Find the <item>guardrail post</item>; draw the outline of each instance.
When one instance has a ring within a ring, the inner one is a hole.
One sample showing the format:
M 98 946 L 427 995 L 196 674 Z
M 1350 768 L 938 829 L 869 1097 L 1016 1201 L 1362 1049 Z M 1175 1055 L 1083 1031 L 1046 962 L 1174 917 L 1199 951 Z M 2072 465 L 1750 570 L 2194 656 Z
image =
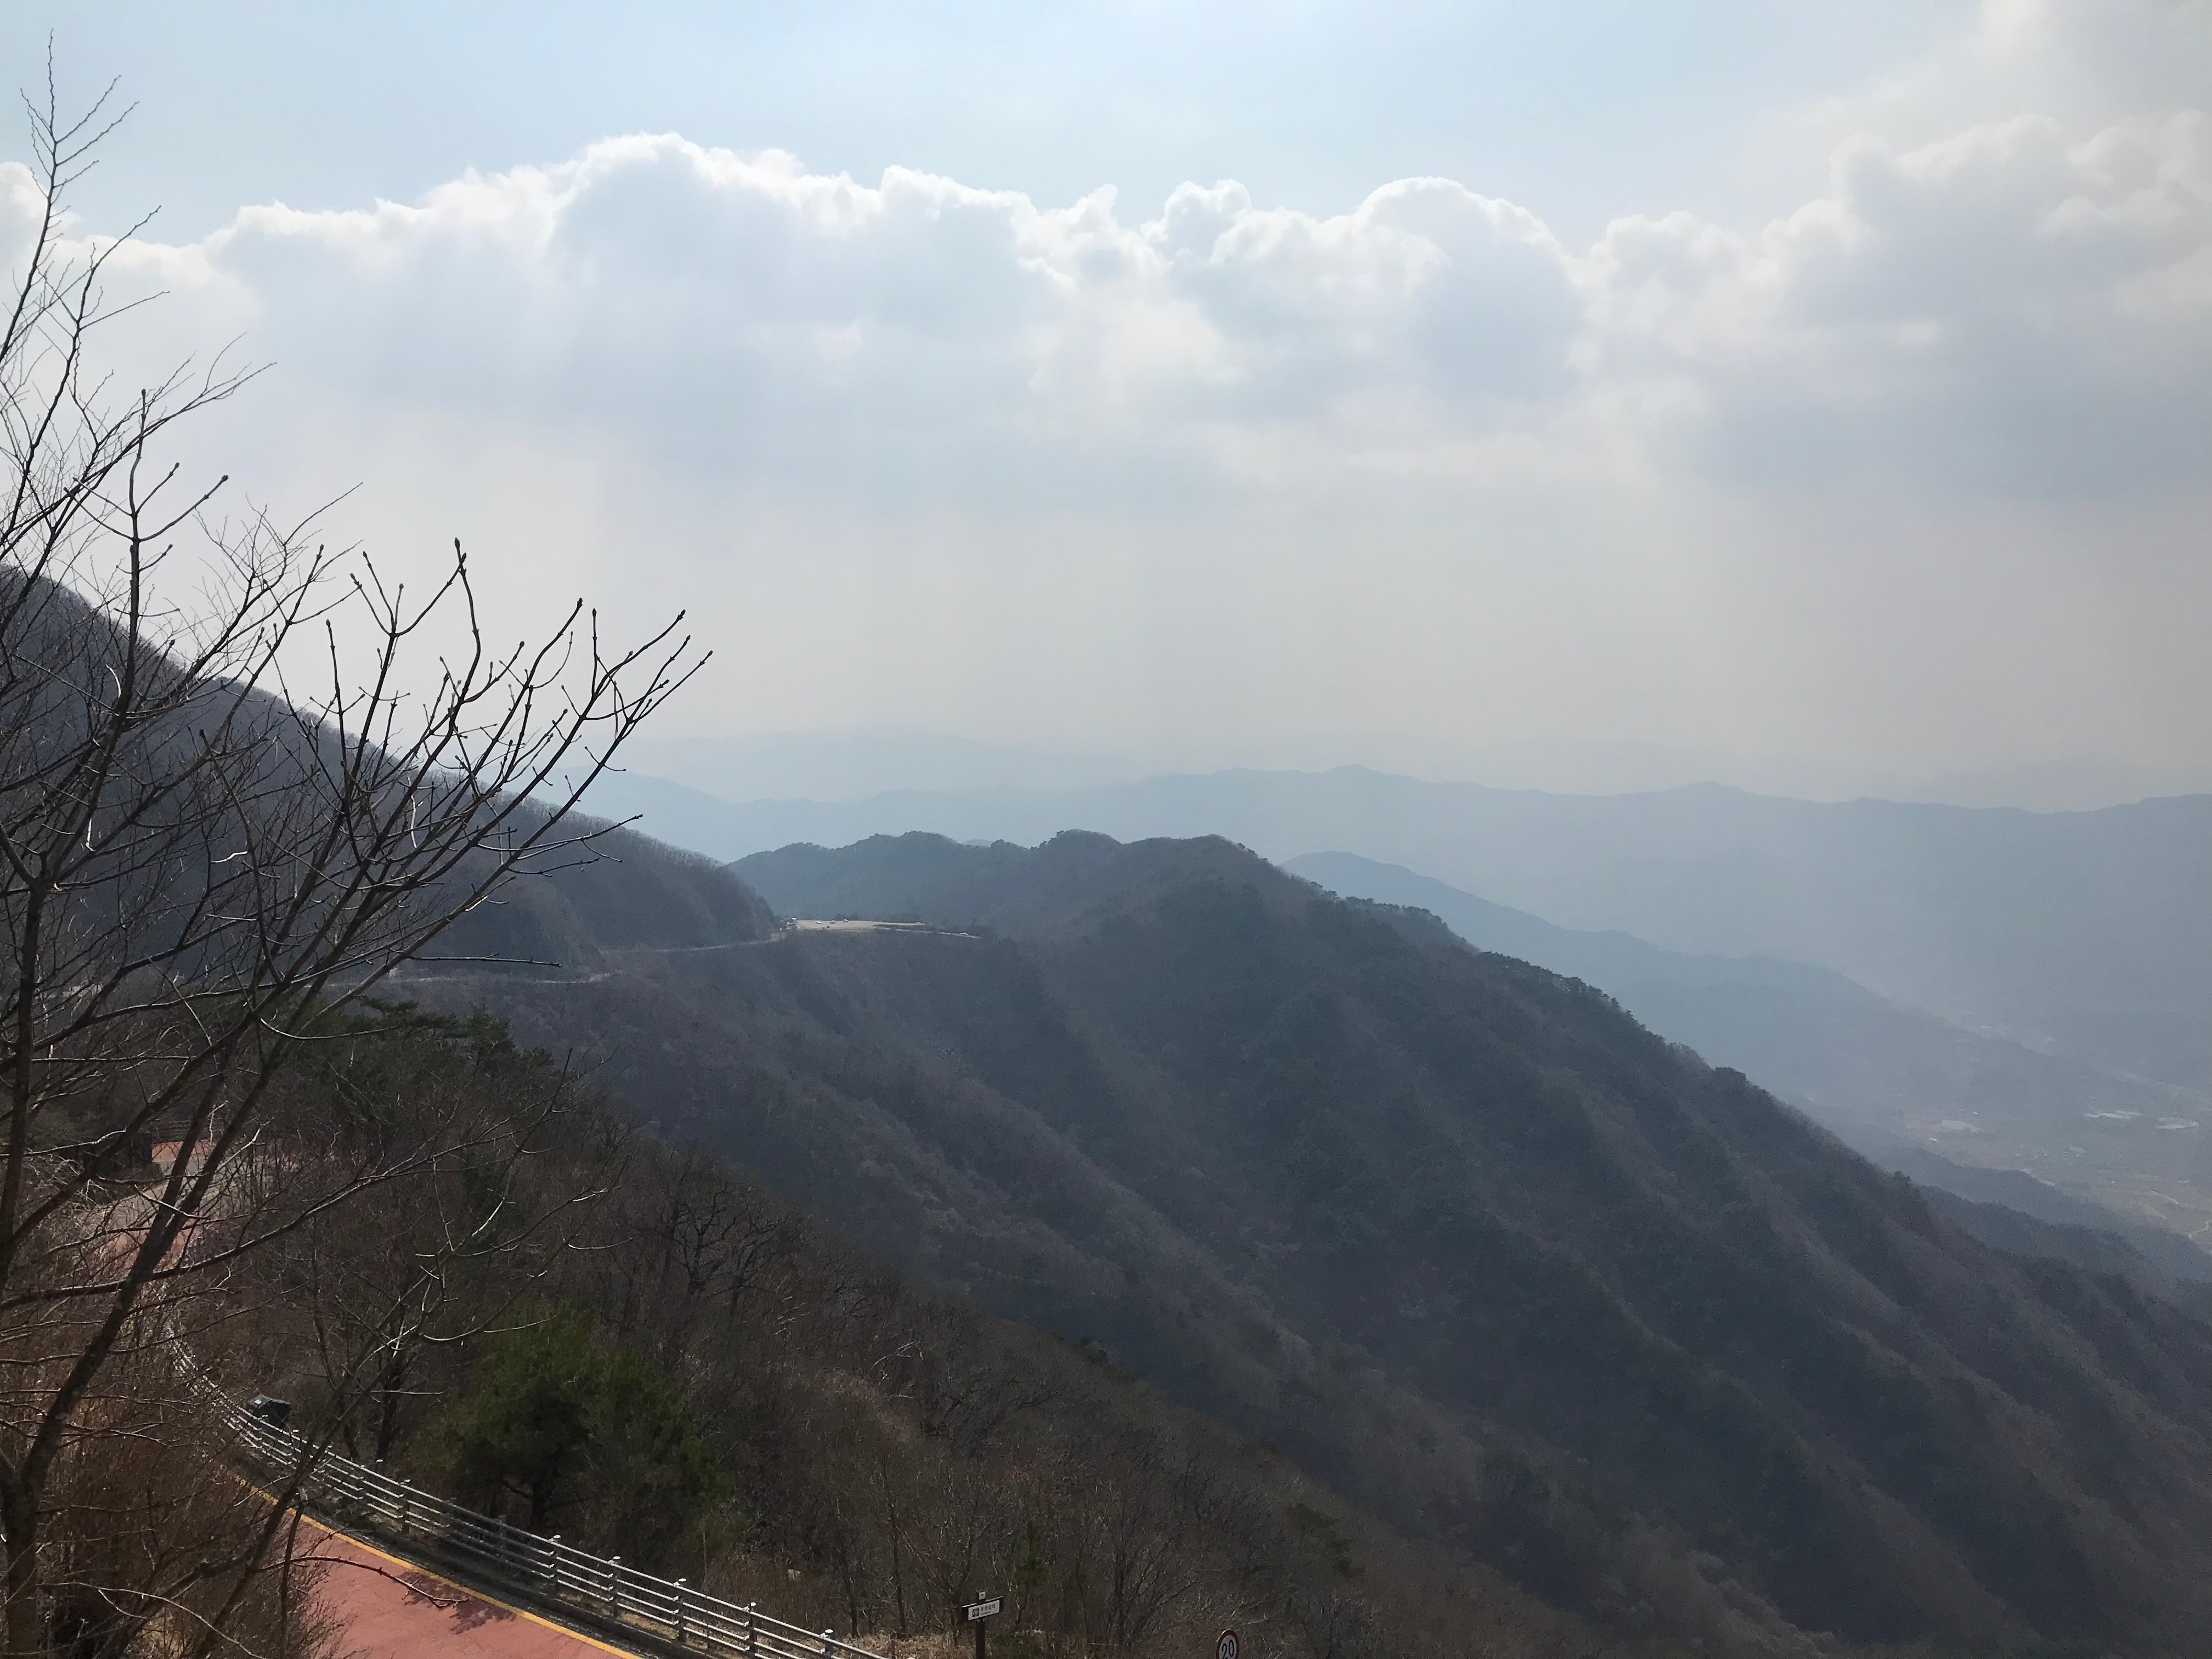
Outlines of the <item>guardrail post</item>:
M 632 1604 L 623 1607 L 623 1559 L 565 1548 L 561 1534 L 544 1537 L 518 1527 L 503 1515 L 482 1513 L 384 1474 L 381 1459 L 373 1467 L 336 1455 L 313 1458 L 307 1437 L 232 1411 L 225 1419 L 240 1435 L 240 1451 L 288 1468 L 297 1486 L 295 1505 L 318 1499 L 364 1516 L 372 1530 L 396 1522 L 402 1535 L 419 1526 L 434 1536 L 442 1533 L 452 1550 L 501 1572 L 547 1584 L 557 1597 L 570 1592 L 587 1608 L 602 1595 L 610 1620 L 653 1627 L 672 1592 L 673 1644 L 691 1648 L 693 1592 L 687 1580 L 664 1581 L 651 1574 L 634 1574 Z M 760 1612 L 757 1601 L 737 1607 L 704 1591 L 697 1593 L 703 1622 L 699 1648 L 745 1658 L 873 1659 L 865 1651 L 836 1641 L 831 1629 L 814 1634 Z M 742 1638 L 724 1622 L 733 1613 Z M 762 1641 L 763 1620 L 770 1628 L 765 1650 Z

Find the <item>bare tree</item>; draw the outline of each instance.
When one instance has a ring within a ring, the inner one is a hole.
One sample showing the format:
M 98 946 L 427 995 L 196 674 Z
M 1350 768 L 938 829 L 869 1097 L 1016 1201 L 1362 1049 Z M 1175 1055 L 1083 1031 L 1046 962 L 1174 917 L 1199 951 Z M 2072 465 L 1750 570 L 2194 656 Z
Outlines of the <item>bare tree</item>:
M 304 1384 L 309 1427 L 333 1431 L 349 1457 L 381 1463 L 392 1454 L 404 1427 L 434 1403 L 469 1341 L 520 1316 L 620 1174 L 627 1136 L 606 1115 L 604 1100 L 562 1065 L 518 1048 L 489 1015 L 461 1019 L 381 1003 L 349 1032 L 319 1049 L 285 1081 L 267 1140 L 279 1153 L 246 1160 L 225 1231 L 260 1231 L 270 1241 L 209 1287 L 204 1317 L 252 1333 L 256 1376 Z M 200 1346 L 204 1354 L 235 1348 L 220 1337 Z
M 78 120 L 62 116 L 51 80 L 29 112 L 42 213 L 0 318 L 0 1510 L 8 1652 L 52 1650 L 47 1534 L 59 1459 L 101 1430 L 101 1382 L 186 1285 L 403 1170 L 373 1162 L 307 1206 L 241 1206 L 242 1176 L 264 1146 L 274 1082 L 302 1045 L 320 1040 L 392 971 L 514 878 L 592 857 L 596 827 L 572 827 L 568 811 L 626 737 L 699 665 L 679 617 L 635 649 L 608 650 L 580 603 L 546 641 L 504 649 L 485 637 L 460 547 L 435 592 L 418 599 L 257 512 L 230 520 L 157 456 L 167 428 L 235 393 L 241 373 L 190 367 L 127 396 L 93 366 L 96 333 L 125 307 L 106 291 L 117 243 L 72 239 L 64 201 L 112 126 L 104 101 Z M 134 1174 L 156 1139 L 180 1148 L 151 1186 Z M 188 611 L 167 592 L 190 566 L 209 572 Z M 464 641 L 451 656 L 421 661 L 441 634 Z M 303 684 L 297 666 L 307 645 L 320 665 Z
M 791 1256 L 799 1229 L 794 1217 L 764 1204 L 722 1165 L 695 1146 L 678 1153 L 660 1187 L 647 1190 L 653 1207 L 631 1219 L 624 1285 L 630 1303 L 620 1323 L 625 1330 L 649 1329 L 663 1362 L 676 1370 L 685 1363 L 702 1317 L 718 1310 L 726 1323 L 735 1323 L 744 1304 L 770 1273 Z

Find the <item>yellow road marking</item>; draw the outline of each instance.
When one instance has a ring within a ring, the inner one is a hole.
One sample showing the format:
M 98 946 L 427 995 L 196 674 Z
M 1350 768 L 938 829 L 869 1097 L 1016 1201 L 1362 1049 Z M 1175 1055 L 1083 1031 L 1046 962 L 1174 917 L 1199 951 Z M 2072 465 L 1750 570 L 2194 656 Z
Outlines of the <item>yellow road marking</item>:
M 636 1650 L 619 1648 L 527 1609 L 456 1582 L 419 1564 L 390 1553 L 352 1534 L 343 1533 L 305 1516 L 307 1523 L 409 1572 L 418 1573 L 467 1597 L 483 1601 L 623 1659 L 641 1659 Z

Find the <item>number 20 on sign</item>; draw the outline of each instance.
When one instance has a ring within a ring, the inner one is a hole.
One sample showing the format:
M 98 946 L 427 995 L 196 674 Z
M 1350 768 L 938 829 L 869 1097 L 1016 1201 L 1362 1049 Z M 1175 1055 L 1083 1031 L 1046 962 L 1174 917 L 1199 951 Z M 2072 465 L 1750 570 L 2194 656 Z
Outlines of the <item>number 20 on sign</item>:
M 1215 1651 L 1215 1659 L 1239 1659 L 1240 1644 L 1237 1633 L 1233 1628 L 1223 1631 L 1218 1638 Z

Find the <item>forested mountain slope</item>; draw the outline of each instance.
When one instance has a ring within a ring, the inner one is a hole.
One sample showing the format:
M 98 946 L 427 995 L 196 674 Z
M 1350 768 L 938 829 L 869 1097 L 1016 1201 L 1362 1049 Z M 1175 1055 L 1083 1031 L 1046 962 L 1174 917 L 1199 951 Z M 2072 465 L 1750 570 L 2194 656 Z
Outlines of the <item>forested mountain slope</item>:
M 264 860 L 276 857 L 268 818 L 282 807 L 331 789 L 322 778 L 366 770 L 358 732 L 346 733 L 269 691 L 197 670 L 143 640 L 133 641 L 118 619 L 65 584 L 0 568 L 0 610 L 9 628 L 10 718 L 3 733 L 10 779 L 60 777 L 90 738 L 101 705 L 82 690 L 112 680 L 128 659 L 152 708 L 118 728 L 115 775 L 131 780 L 181 775 L 139 833 L 168 837 L 167 856 L 120 873 L 103 866 L 70 889 L 84 927 L 167 889 L 187 918 L 207 869 L 232 862 L 222 850 L 251 848 Z M 435 958 L 499 957 L 524 970 L 532 965 L 597 966 L 604 951 L 714 945 L 765 936 L 775 919 L 756 893 L 710 858 L 679 851 L 630 829 L 571 811 L 546 835 L 553 809 L 542 799 L 501 790 L 483 802 L 475 816 L 501 829 L 448 872 L 440 890 L 458 905 L 489 867 L 495 848 L 545 839 L 489 899 L 461 915 L 434 943 Z M 410 811 L 431 811 L 450 769 L 434 766 Z M 37 815 L 37 797 L 20 784 L 15 836 Z M 412 775 L 404 762 L 382 783 L 396 799 Z M 243 889 L 223 893 L 222 910 L 253 902 Z
M 2088 1192 L 2130 1216 L 2191 1231 L 2212 1224 L 2212 1114 L 2203 1096 L 1966 1030 L 1873 993 L 1835 971 L 1770 957 L 1701 956 L 1665 950 L 1625 933 L 1568 930 L 1404 869 L 1342 853 L 1292 859 L 1285 867 L 1344 896 L 1425 908 L 1476 947 L 1521 958 L 1599 986 L 1649 1027 L 1796 1103 L 1876 1161 L 1944 1186 L 1942 1159 L 1933 1165 L 1905 1150 L 1938 1145 L 1949 1161 L 1990 1170 L 2027 1170 L 2045 1182 Z M 2212 1275 L 2212 1258 L 2174 1236 L 2148 1243 L 2197 1278 Z M 797 864 L 800 855 L 785 852 L 757 862 Z M 775 884 L 763 866 L 755 871 L 771 890 Z M 1990 1196 L 1978 1185 L 1966 1196 Z
M 363 1015 L 287 1083 L 270 1128 L 293 1173 L 314 1180 L 325 1161 L 356 1154 L 364 1119 L 385 1137 L 410 1137 L 463 1114 L 466 1150 L 284 1231 L 196 1322 L 195 1355 L 232 1395 L 266 1393 L 294 1403 L 292 1425 L 397 1477 L 528 1529 L 886 1654 L 944 1654 L 969 1632 L 962 1607 L 986 1584 L 1005 1601 L 994 1649 L 1022 1658 L 1202 1652 L 1231 1620 L 1265 1659 L 1689 1659 L 1679 1644 L 1598 1631 L 1431 1545 L 1413 1544 L 1263 1448 L 1170 1403 L 1097 1352 L 961 1306 L 859 1251 L 712 1158 L 641 1133 L 630 1113 L 477 1014 L 456 1020 L 391 1006 Z M 331 1642 L 269 1643 L 252 1651 L 350 1656 L 362 1634 L 323 1577 L 311 1583 L 320 1618 L 348 1620 Z M 451 1628 L 434 1621 L 410 1649 L 379 1632 L 373 1651 L 443 1656 Z M 423 1314 L 404 1322 L 387 1311 L 410 1287 Z M 207 1547 L 185 1524 L 168 1529 L 186 1547 Z M 81 1639 L 70 1656 L 119 1651 Z
M 587 847 L 542 862 L 547 869 L 517 875 L 490 900 L 459 918 L 436 943 L 436 955 L 446 958 L 498 957 L 514 972 L 586 971 L 605 968 L 611 956 L 637 950 L 701 949 L 760 939 L 772 933 L 776 919 L 755 891 L 714 861 L 655 842 L 635 830 L 580 818 L 562 827 L 568 836 L 596 833 Z
M 680 826 L 700 850 L 732 858 L 803 842 L 839 846 L 871 835 L 913 831 L 1032 843 L 1068 827 L 1130 839 L 1221 834 L 1277 860 L 1334 848 L 1405 866 L 1571 928 L 1620 929 L 1677 951 L 1773 956 L 1838 969 L 1883 994 L 1967 1026 L 2196 1090 L 2212 1074 L 2212 796 L 2179 797 L 2090 811 L 2042 813 L 1871 800 L 1816 804 L 1708 785 L 1637 795 L 1578 796 L 1435 782 L 1343 767 L 1321 774 L 1244 770 L 1156 778 L 1083 789 L 896 793 L 859 802 L 758 801 L 684 813 Z M 629 781 L 614 777 L 593 794 L 596 811 L 628 811 Z M 647 833 L 664 830 L 647 802 Z
M 1744 1649 L 1821 1630 L 1863 1639 L 2081 1638 L 2130 1652 L 2185 1651 L 2212 1604 L 2212 1330 L 2117 1279 L 1987 1249 L 1791 1109 L 1635 1025 L 1607 997 L 1522 963 L 1469 951 L 1430 916 L 1334 900 L 1222 841 L 1123 845 L 1066 835 L 1032 852 L 912 842 L 806 855 L 820 892 L 991 932 L 825 934 L 626 958 L 620 970 L 561 979 L 453 975 L 419 991 L 509 1013 L 523 1041 L 605 1055 L 605 1077 L 672 1130 L 726 1151 L 865 1241 L 1000 1310 L 1103 1341 L 1117 1359 L 1276 1444 L 1394 1521 L 1503 1568 L 1554 1601 Z

